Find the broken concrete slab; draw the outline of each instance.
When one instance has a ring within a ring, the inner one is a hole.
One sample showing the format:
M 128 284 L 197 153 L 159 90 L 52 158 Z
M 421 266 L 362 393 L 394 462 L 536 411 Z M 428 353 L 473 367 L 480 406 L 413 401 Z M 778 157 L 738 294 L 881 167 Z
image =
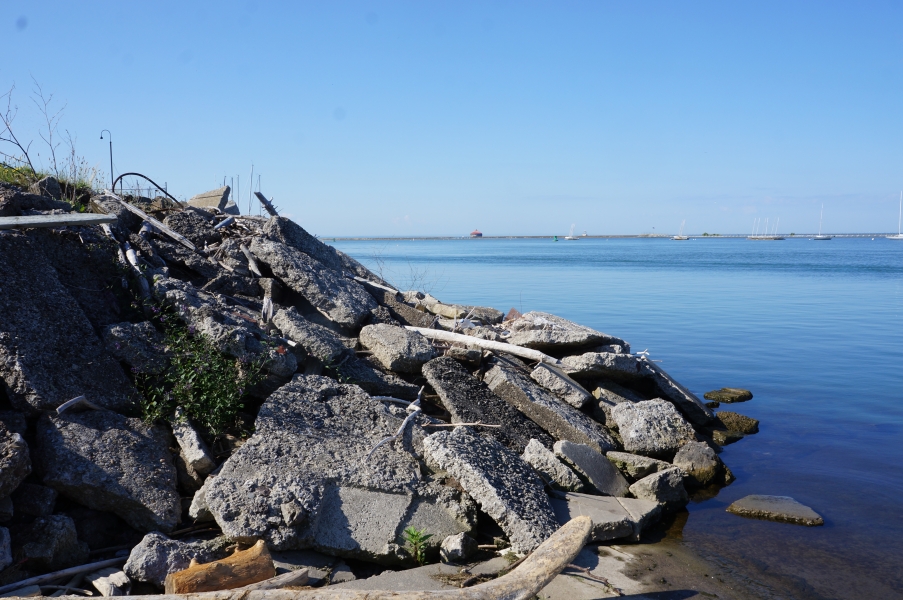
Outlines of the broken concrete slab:
M 21 483 L 11 497 L 12 497 L 14 508 L 16 515 L 29 515 L 39 517 L 44 517 L 53 514 L 58 494 L 54 489 L 45 486 L 29 483 Z
M 433 322 L 433 317 L 421 311 L 398 299 L 398 294 L 383 290 L 378 290 L 370 289 L 371 293 L 381 305 L 388 309 L 392 317 L 404 325 L 419 327 L 430 327 Z
M 723 483 L 725 471 L 721 460 L 710 446 L 701 442 L 688 442 L 679 449 L 674 458 L 673 465 L 681 469 L 686 476 L 688 485 L 703 487 L 713 483 Z
M 221 240 L 221 233 L 213 228 L 216 223 L 213 213 L 203 209 L 190 206 L 182 210 L 168 215 L 163 221 L 164 225 L 186 238 L 199 248 L 203 248 L 208 245 Z
M 109 567 L 84 576 L 87 581 L 105 597 L 129 595 L 131 588 L 131 581 L 128 577 L 121 569 L 114 567 Z
M 59 182 L 57 178 L 52 176 L 47 176 L 32 184 L 29 188 L 30 193 L 51 198 L 55 200 L 62 200 L 62 190 Z
M 692 427 L 681 415 L 670 402 L 658 399 L 635 403 L 622 403 L 611 409 L 612 416 L 617 425 L 626 451 L 633 453 L 656 457 L 669 458 L 684 444 L 695 440 L 695 432 Z
M 548 449 L 537 440 L 531 439 L 521 457 L 526 462 L 532 466 L 543 478 L 553 486 L 560 490 L 578 492 L 583 491 L 584 487 L 576 473 L 564 464 Z
M 589 346 L 596 346 L 602 344 L 618 344 L 624 347 L 630 346 L 622 340 L 551 314 L 537 311 L 530 311 L 505 324 L 510 333 L 506 341 L 512 344 L 554 353 L 563 351 L 572 352 L 577 349 Z
M 572 379 L 563 371 L 541 362 L 530 374 L 531 379 L 552 393 L 572 406 L 579 409 L 587 405 L 592 399 L 592 395 L 578 383 Z
M 563 525 L 576 516 L 589 516 L 593 522 L 589 542 L 600 542 L 631 537 L 635 534 L 635 524 L 630 513 L 621 504 L 618 498 L 607 496 L 595 496 L 583 494 L 566 493 L 552 497 L 551 502 L 559 524 Z
M 109 325 L 103 333 L 103 338 L 107 351 L 117 359 L 136 369 L 139 373 L 154 374 L 159 374 L 166 368 L 169 362 L 169 356 L 165 348 L 164 337 L 148 320 L 137 323 L 125 322 Z
M 38 451 L 36 461 L 40 466 L 44 484 L 56 489 L 59 493 L 87 507 L 114 513 L 140 531 L 172 531 L 179 522 L 181 508 L 176 485 L 176 475 L 169 450 L 169 436 L 163 429 L 148 426 L 140 419 L 125 417 L 108 410 L 89 410 L 82 412 L 68 411 L 60 416 L 44 415 L 38 422 L 37 431 Z
M 426 565 L 410 569 L 395 571 L 387 571 L 375 576 L 336 584 L 329 586 L 329 590 L 390 590 L 394 592 L 448 590 L 456 589 L 458 585 L 453 582 L 460 578 L 460 567 L 441 563 Z
M 514 359 L 498 359 L 493 362 L 493 366 L 484 376 L 484 380 L 491 390 L 511 404 L 555 438 L 585 444 L 601 452 L 614 449 L 618 446 L 611 436 L 597 423 L 575 408 L 556 397 L 532 381 L 526 374 L 527 369 L 521 362 Z
M 698 426 L 703 426 L 711 422 L 714 418 L 714 413 L 697 397 L 685 387 L 676 381 L 655 362 L 649 361 L 648 365 L 653 374 L 652 378 L 660 392 L 661 396 L 672 402 L 691 423 Z
M 442 500 L 422 491 L 425 485 L 415 453 L 424 434 L 418 425 L 411 423 L 400 441 L 380 447 L 368 461 L 366 456 L 380 440 L 395 433 L 403 420 L 382 403 L 372 399 L 356 385 L 341 384 L 326 377 L 297 375 L 268 398 L 257 416 L 255 434 L 222 465 L 219 472 L 204 484 L 204 501 L 225 534 L 237 540 L 263 539 L 275 550 L 312 548 L 338 556 L 363 559 L 386 564 L 399 564 L 406 559 L 401 550 L 400 532 L 412 518 L 425 519 L 424 512 L 432 510 L 443 514 L 432 519 L 439 538 L 470 529 L 473 523 L 460 523 Z M 454 522 L 454 529 L 441 529 Z
M 419 333 L 397 326 L 382 324 L 364 326 L 360 332 L 360 341 L 362 345 L 373 353 L 374 358 L 390 371 L 413 373 L 419 372 L 423 364 L 435 357 L 436 353 L 431 343 Z
M 757 495 L 750 495 L 732 503 L 726 510 L 731 513 L 745 517 L 808 526 L 819 526 L 824 524 L 824 519 L 811 508 L 798 502 L 791 497 L 785 496 Z
M 273 316 L 273 323 L 282 333 L 286 337 L 299 345 L 304 352 L 328 365 L 336 361 L 347 350 L 340 337 L 327 328 L 312 322 L 300 315 L 294 307 L 286 309 L 281 309 Z
M 660 460 L 648 457 L 625 452 L 613 451 L 608 451 L 606 456 L 628 479 L 634 481 L 641 479 L 653 473 L 658 472 L 671 467 L 670 463 Z
M 625 402 L 639 402 L 649 399 L 612 381 L 606 380 L 596 381 L 596 385 L 592 393 L 595 401 L 592 405 L 593 418 L 599 422 L 607 425 L 614 426 L 614 422 L 611 416 L 611 408 L 618 404 Z
M 206 475 L 215 468 L 216 464 L 206 444 L 180 408 L 178 408 L 171 423 L 173 435 L 181 450 L 181 454 L 188 465 L 200 475 Z
M 386 372 L 368 358 L 359 358 L 351 355 L 336 362 L 334 367 L 327 367 L 328 370 L 335 371 L 337 379 L 342 382 L 357 385 L 369 394 L 377 396 L 388 396 L 405 400 L 412 400 L 416 399 L 420 387 L 410 383 L 391 373 Z
M 343 277 L 308 255 L 288 245 L 261 238 L 254 238 L 250 247 L 251 253 L 259 260 L 266 264 L 287 287 L 299 293 L 326 317 L 343 327 L 351 329 L 360 325 L 377 305 L 373 298 L 359 283 Z
M 492 391 L 488 386 L 471 375 L 460 363 L 449 357 L 439 357 L 423 365 L 423 375 L 439 396 L 443 405 L 451 414 L 453 423 L 469 423 L 480 422 L 491 425 L 502 425 L 498 428 L 482 428 L 480 434 L 496 439 L 503 445 L 517 454 L 522 453 L 532 437 L 549 447 L 553 441 L 549 435 L 517 409 Z
M 564 369 L 572 376 L 585 378 L 594 377 L 602 377 L 618 381 L 634 381 L 652 376 L 648 362 L 636 356 L 630 354 L 599 352 L 588 352 L 579 355 L 563 357 L 562 361 Z
M 745 434 L 754 434 L 758 432 L 759 420 L 729 411 L 719 411 L 716 415 L 716 427 L 723 426 L 726 430 L 738 432 Z
M 554 454 L 572 467 L 587 480 L 594 489 L 604 495 L 624 497 L 628 492 L 628 483 L 617 469 L 605 456 L 588 446 L 567 441 L 557 441 L 554 446 Z
M 0 498 L 8 496 L 19 486 L 32 471 L 32 462 L 27 444 L 21 434 L 8 431 L 4 425 L 0 423 Z
M 14 526 L 12 532 L 14 553 L 19 557 L 27 560 L 31 567 L 51 571 L 63 569 L 87 562 L 89 551 L 88 545 L 78 539 L 74 520 L 61 514 L 35 518 L 31 523 Z
M 425 457 L 428 463 L 449 473 L 480 506 L 482 510 L 495 520 L 507 535 L 514 552 L 523 553 L 533 550 L 557 529 L 554 513 L 541 481 L 528 464 L 517 455 L 504 447 L 496 440 L 476 434 L 471 428 L 462 426 L 450 431 L 441 431 L 427 437 L 424 441 Z
M 704 399 L 720 402 L 728 403 L 743 402 L 751 400 L 753 397 L 752 393 L 748 390 L 740 388 L 731 388 L 728 387 L 704 393 Z
M 33 414 L 43 410 L 52 410 L 68 400 L 83 395 L 94 404 L 116 410 L 132 409 L 137 394 L 116 360 L 108 354 L 82 310 L 64 285 L 60 281 L 54 268 L 46 259 L 37 242 L 22 234 L 0 235 L 0 357 L 0 379 L 13 406 Z
M 193 559 L 202 564 L 220 558 L 215 551 L 216 544 L 200 542 L 190 543 L 172 539 L 158 532 L 153 532 L 147 534 L 131 551 L 123 569 L 131 579 L 152 584 L 162 589 L 167 575 L 187 568 Z
M 198 194 L 188 200 L 188 206 L 202 208 L 214 208 L 225 212 L 225 208 L 229 201 L 231 190 L 230 186 L 225 186 L 219 188 Z
M 636 498 L 653 501 L 659 503 L 667 510 L 674 510 L 684 507 L 689 501 L 689 497 L 683 484 L 683 474 L 680 468 L 672 467 L 645 477 L 630 486 L 630 491 Z

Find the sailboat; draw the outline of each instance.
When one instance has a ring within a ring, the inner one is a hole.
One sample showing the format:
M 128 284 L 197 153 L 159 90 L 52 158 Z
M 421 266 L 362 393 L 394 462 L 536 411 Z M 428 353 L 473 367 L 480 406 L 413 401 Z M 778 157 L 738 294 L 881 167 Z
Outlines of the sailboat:
M 823 205 L 822 203 L 820 222 L 818 235 L 815 236 L 811 239 L 819 241 L 831 240 L 833 236 L 827 235 L 822 235 L 821 230 L 822 230 L 823 212 Z
M 785 240 L 785 238 L 776 233 L 779 221 L 778 219 L 774 227 L 774 232 L 771 234 L 768 233 L 768 220 L 766 217 L 765 227 L 764 225 L 765 233 L 763 234 L 758 234 L 759 219 L 758 218 L 754 220 L 754 230 L 752 235 L 746 238 L 750 240 L 766 241 Z
M 903 191 L 901 191 L 900 208 L 900 215 L 898 218 L 898 234 L 886 236 L 888 240 L 889 239 L 898 240 L 903 240 L 903 233 L 901 233 L 901 224 L 903 224 Z
M 564 237 L 564 240 L 579 240 L 580 238 L 574 235 L 575 224 L 572 224 L 570 230 L 569 235 Z
M 686 236 L 682 235 L 682 231 L 685 224 L 685 218 L 682 222 L 678 235 L 671 237 L 671 240 L 689 240 L 688 236 Z

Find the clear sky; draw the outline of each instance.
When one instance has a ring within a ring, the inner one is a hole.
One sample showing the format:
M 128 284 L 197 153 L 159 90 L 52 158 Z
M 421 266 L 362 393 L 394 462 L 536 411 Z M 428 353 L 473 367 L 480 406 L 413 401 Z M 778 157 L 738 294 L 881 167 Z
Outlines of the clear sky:
M 252 163 L 263 193 L 312 233 L 323 235 L 465 235 L 476 226 L 487 234 L 566 234 L 572 223 L 591 234 L 675 232 L 686 218 L 685 233 L 751 231 L 754 218 L 780 220 L 780 233 L 816 231 L 822 202 L 826 232 L 895 232 L 903 178 L 903 2 L 565 2 L 259 2 L 249 1 L 61 2 L 0 0 L 0 89 L 15 85 L 18 133 L 40 145 L 38 114 L 29 100 L 33 77 L 66 108 L 60 126 L 77 136 L 77 152 L 109 175 L 108 143 L 99 139 L 102 128 L 112 131 L 115 172 L 141 171 L 183 198 L 240 178 L 245 211 Z

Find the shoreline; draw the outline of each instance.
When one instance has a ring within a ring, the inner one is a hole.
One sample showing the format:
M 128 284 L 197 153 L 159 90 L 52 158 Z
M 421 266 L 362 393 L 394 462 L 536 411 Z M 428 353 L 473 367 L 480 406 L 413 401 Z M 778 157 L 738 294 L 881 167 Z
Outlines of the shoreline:
M 557 237 L 559 241 L 577 241 L 575 240 L 564 240 L 564 235 L 506 235 L 490 236 L 484 235 L 478 238 L 474 238 L 467 236 L 326 236 L 314 236 L 319 240 L 325 242 L 381 241 L 444 241 L 467 240 L 485 240 L 544 239 L 551 240 Z M 579 236 L 579 239 L 670 239 L 672 234 L 620 234 L 616 235 L 595 235 Z M 750 234 L 726 234 L 694 235 L 688 234 L 687 237 L 692 240 L 699 239 L 748 239 Z M 884 233 L 840 233 L 836 234 L 823 234 L 838 238 L 882 238 L 890 234 Z M 785 239 L 807 239 L 816 235 L 816 233 L 803 233 L 799 234 L 787 234 Z

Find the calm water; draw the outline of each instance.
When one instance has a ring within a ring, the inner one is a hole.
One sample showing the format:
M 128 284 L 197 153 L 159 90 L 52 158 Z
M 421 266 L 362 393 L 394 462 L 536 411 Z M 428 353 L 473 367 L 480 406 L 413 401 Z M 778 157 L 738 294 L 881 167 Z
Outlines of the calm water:
M 628 340 L 635 351 L 648 348 L 652 358 L 697 394 L 726 385 L 752 389 L 755 399 L 732 409 L 761 420 L 760 432 L 726 448 L 722 457 L 738 477 L 714 499 L 691 504 L 682 539 L 698 550 L 798 598 L 903 598 L 903 243 L 886 239 L 836 239 L 826 242 L 803 240 L 756 242 L 739 239 L 708 239 L 677 242 L 663 239 L 585 240 L 574 242 L 543 240 L 491 240 L 340 242 L 334 244 L 402 288 L 425 289 L 445 302 L 548 311 Z M 751 493 L 789 495 L 817 510 L 827 520 L 824 527 L 808 528 L 742 519 L 723 512 L 728 503 Z

